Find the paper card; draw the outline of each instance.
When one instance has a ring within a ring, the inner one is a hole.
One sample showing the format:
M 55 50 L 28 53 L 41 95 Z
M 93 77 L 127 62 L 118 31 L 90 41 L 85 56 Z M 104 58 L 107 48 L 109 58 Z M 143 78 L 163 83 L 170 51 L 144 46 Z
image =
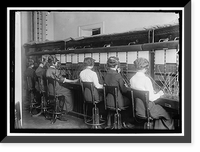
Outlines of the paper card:
M 91 53 L 86 53 L 85 55 L 85 59 L 87 57 L 91 57 Z
M 44 60 L 48 61 L 48 56 L 50 55 L 42 55 L 42 59 L 46 59 Z
M 56 54 L 55 56 L 60 62 L 61 58 L 61 55 L 60 54 Z
M 120 62 L 126 62 L 126 52 L 118 52 L 118 57 Z
M 106 64 L 107 62 L 107 53 L 100 53 L 100 63 L 102 64 Z
M 164 53 L 165 55 L 164 50 L 156 50 L 155 53 L 155 64 L 164 64 Z
M 84 62 L 84 54 L 78 54 L 78 62 Z
M 129 64 L 133 64 L 133 63 L 137 58 L 137 52 L 128 52 L 128 59 L 127 63 Z
M 112 56 L 115 56 L 116 58 L 116 52 L 109 52 L 108 54 L 108 58 Z
M 66 63 L 65 58 L 66 60 L 65 55 L 66 54 L 61 54 L 61 61 L 60 59 L 61 63 Z
M 99 62 L 99 53 L 93 53 L 92 56 L 93 59 L 95 59 L 95 62 Z
M 176 63 L 176 49 L 168 49 L 170 50 L 166 50 L 166 63 Z
M 66 57 L 67 61 L 65 62 L 71 62 L 71 54 L 66 54 Z
M 138 53 L 138 57 L 146 58 L 149 62 L 149 51 L 139 51 Z
M 77 60 L 77 54 L 72 54 L 72 63 L 78 63 Z

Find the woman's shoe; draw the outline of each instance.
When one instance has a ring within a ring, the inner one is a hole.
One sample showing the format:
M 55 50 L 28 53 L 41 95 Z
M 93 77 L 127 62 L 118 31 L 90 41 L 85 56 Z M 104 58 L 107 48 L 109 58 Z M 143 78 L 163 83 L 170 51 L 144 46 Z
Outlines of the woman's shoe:
M 58 119 L 61 121 L 67 121 L 68 120 L 67 117 L 62 114 L 58 116 Z
M 124 129 L 134 129 L 135 126 L 133 124 L 125 122 L 122 123 Z
M 114 129 L 114 126 L 110 125 L 109 125 L 104 128 L 105 129 Z
M 45 114 L 45 119 L 50 120 L 52 119 L 52 116 L 49 114 Z

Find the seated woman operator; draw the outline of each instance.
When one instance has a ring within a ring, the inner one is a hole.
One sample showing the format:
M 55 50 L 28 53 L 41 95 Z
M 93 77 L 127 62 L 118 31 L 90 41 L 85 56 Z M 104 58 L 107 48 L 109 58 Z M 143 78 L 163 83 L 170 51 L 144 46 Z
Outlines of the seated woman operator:
M 47 70 L 45 66 L 46 62 L 47 62 L 45 58 L 42 58 L 38 67 L 35 72 L 38 78 L 39 76 L 41 79 L 41 84 L 39 85 L 42 87 L 38 89 L 42 89 L 38 91 L 40 91 L 44 90 L 46 93 L 46 70 Z
M 36 102 L 40 103 L 40 95 L 38 89 L 39 91 L 37 80 L 37 78 L 34 67 L 35 63 L 33 59 L 29 59 L 28 62 L 28 67 L 25 71 L 24 74 L 25 82 L 27 82 L 28 81 L 30 86 L 28 86 L 34 90 L 32 90 L 34 95 L 34 96 L 36 100 Z M 27 94 L 29 99 L 29 96 L 30 98 L 29 92 Z M 26 87 L 27 89 L 25 90 L 28 90 L 29 89 L 27 85 Z M 29 79 L 26 78 L 29 77 Z
M 63 95 L 65 97 L 65 101 L 63 107 L 63 113 L 65 113 L 65 114 L 73 110 L 73 103 L 74 101 L 73 96 L 73 92 L 69 89 L 62 86 L 57 82 L 56 83 L 55 89 L 57 93 L 58 94 Z M 46 77 L 50 77 L 54 79 L 56 79 L 60 82 L 62 83 L 67 82 L 76 82 L 79 80 L 70 80 L 65 78 L 61 76 L 59 70 L 57 68 L 57 61 L 59 61 L 55 58 L 51 56 L 50 55 L 48 59 L 49 67 L 46 72 Z M 59 118 L 62 119 L 62 118 L 63 117 Z M 60 105 L 62 105 L 61 103 Z
M 155 121 L 155 125 L 154 129 L 173 129 L 173 122 L 169 115 L 161 106 L 154 103 L 153 101 L 157 100 L 159 98 L 164 94 L 163 91 L 159 91 L 158 93 L 154 93 L 154 91 L 152 83 L 149 77 L 145 75 L 146 71 L 147 71 L 149 66 L 149 62 L 147 59 L 143 58 L 139 58 L 134 61 L 134 65 L 137 72 L 130 80 L 131 88 L 139 90 L 148 91 L 149 91 L 149 103 L 150 113 L 153 118 L 158 119 Z M 144 115 L 144 105 L 140 104 L 141 102 L 138 101 L 136 109 L 137 113 L 137 115 Z M 165 119 L 163 119 L 161 121 L 161 117 Z
M 109 86 L 118 86 L 118 98 L 119 108 L 125 107 L 129 107 L 131 104 L 130 100 L 126 97 L 127 96 L 122 95 L 128 91 L 128 89 L 125 85 L 122 77 L 119 70 L 118 71 L 120 63 L 118 58 L 114 56 L 112 56 L 108 58 L 107 63 L 108 70 L 105 76 L 105 84 Z M 132 117 L 128 115 L 131 115 L 125 110 L 123 110 L 122 112 L 121 110 L 122 116 L 123 127 L 128 128 L 130 128 L 134 127 L 130 124 L 130 117 Z M 108 94 L 107 99 L 109 103 L 110 104 L 114 106 L 114 101 L 113 96 Z M 109 122 L 111 118 L 112 114 L 110 113 L 108 118 L 108 127 L 110 122 Z
M 86 57 L 84 60 L 84 68 L 80 73 L 80 80 L 83 82 L 93 82 L 95 88 L 94 91 L 94 97 L 96 101 L 99 101 L 98 105 L 99 109 L 100 116 L 101 114 L 103 118 L 104 116 L 105 118 L 106 113 L 105 115 L 105 110 L 103 109 L 105 109 L 102 100 L 103 102 L 103 85 L 99 83 L 99 79 L 98 78 L 97 73 L 92 70 L 94 67 L 94 61 L 95 61 L 94 59 L 90 57 Z M 85 92 L 85 96 L 89 102 L 91 100 L 90 91 L 89 93 L 86 89 Z

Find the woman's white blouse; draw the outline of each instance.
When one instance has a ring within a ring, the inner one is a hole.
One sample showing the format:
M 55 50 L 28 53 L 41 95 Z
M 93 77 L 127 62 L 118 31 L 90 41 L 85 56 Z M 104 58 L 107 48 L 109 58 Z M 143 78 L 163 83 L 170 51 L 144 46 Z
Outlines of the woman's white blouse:
M 137 72 L 130 80 L 131 88 L 139 90 L 148 91 L 149 91 L 149 99 L 150 101 L 154 101 L 158 99 L 159 97 L 160 99 L 160 95 L 159 94 L 155 94 L 154 91 L 152 83 L 149 77 L 147 77 L 144 73 L 140 72 Z
M 95 72 L 90 69 L 86 69 L 82 71 L 81 70 L 80 77 L 81 81 L 86 82 L 93 82 L 95 87 L 99 89 L 103 88 L 103 85 L 99 84 L 99 82 L 96 72 Z

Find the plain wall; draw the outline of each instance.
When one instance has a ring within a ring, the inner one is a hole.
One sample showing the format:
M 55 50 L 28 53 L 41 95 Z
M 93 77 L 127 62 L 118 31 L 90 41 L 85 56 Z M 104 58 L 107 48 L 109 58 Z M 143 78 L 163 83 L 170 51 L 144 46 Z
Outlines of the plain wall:
M 180 14 L 176 14 L 173 12 L 52 12 L 48 14 L 53 17 L 48 18 L 50 19 L 49 23 L 54 25 L 47 25 L 53 27 L 52 29 L 47 32 L 52 35 L 52 40 L 59 40 L 69 38 L 69 37 L 76 38 L 78 37 L 79 30 L 79 26 L 90 25 L 88 24 L 102 23 L 103 21 L 104 27 L 104 34 L 108 34 L 124 32 L 137 29 L 140 29 L 144 27 L 148 27 L 173 23 L 178 19 L 179 15 Z

